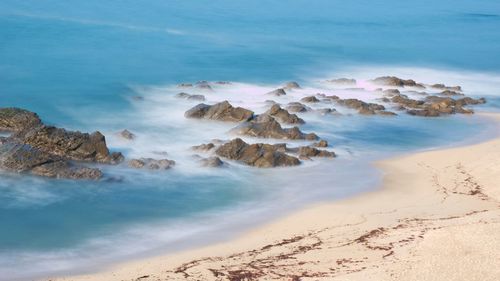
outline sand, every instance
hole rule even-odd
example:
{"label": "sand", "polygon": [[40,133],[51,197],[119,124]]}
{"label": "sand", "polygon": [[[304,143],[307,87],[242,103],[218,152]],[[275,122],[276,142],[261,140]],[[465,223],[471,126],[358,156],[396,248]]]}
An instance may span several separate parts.
{"label": "sand", "polygon": [[[500,280],[500,138],[483,143],[464,147],[418,153],[376,163],[384,172],[383,186],[375,191],[363,194],[353,198],[309,207],[242,235],[234,240],[180,253],[116,265],[106,271],[88,275],[66,277],[52,280],[101,280],[105,281],[124,280],[359,280],[496,280]],[[499,115],[491,116],[500,121]]]}

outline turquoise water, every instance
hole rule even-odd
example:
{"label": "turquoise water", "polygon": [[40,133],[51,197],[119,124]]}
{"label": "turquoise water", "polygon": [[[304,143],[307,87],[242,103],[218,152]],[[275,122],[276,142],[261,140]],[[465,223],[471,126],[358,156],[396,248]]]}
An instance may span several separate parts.
{"label": "turquoise water", "polygon": [[[348,116],[341,117],[304,115],[306,131],[314,131],[331,143],[339,158],[332,161],[316,161],[288,170],[261,171],[233,165],[218,171],[202,169],[194,165],[186,148],[216,138],[226,138],[227,124],[198,124],[184,119],[181,113],[192,105],[172,98],[177,83],[204,80],[227,80],[242,83],[209,97],[214,101],[226,98],[253,103],[252,96],[292,79],[315,91],[318,79],[345,76],[366,79],[391,73],[429,83],[461,84],[471,96],[488,96],[489,103],[477,109],[485,111],[500,111],[500,3],[496,1],[385,1],[381,4],[370,1],[177,1],[85,1],[1,0],[0,5],[0,106],[19,106],[38,112],[47,123],[82,131],[99,130],[106,134],[110,147],[131,157],[154,156],[152,151],[166,151],[178,164],[173,170],[160,174],[131,170],[125,167],[102,167],[107,177],[101,182],[78,182],[38,178],[0,173],[0,280],[24,279],[89,269],[122,259],[176,250],[229,237],[244,228],[312,201],[340,198],[373,188],[381,175],[370,166],[370,161],[402,152],[476,141],[497,132],[498,128],[478,117],[457,116],[433,119],[420,119],[402,115],[395,118]],[[119,140],[113,133],[125,128],[137,134],[140,138],[132,145]],[[136,95],[145,96],[145,102],[139,103],[130,98]]]}

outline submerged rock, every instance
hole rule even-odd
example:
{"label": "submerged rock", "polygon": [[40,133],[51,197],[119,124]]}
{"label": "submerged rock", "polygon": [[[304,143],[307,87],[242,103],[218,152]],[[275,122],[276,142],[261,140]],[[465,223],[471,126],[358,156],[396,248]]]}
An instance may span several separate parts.
{"label": "submerged rock", "polygon": [[221,157],[240,162],[247,165],[263,168],[291,166],[299,165],[300,163],[299,159],[279,151],[277,147],[269,144],[258,143],[256,144],[248,144],[239,138],[237,138],[221,146],[216,150],[216,154]]}
{"label": "submerged rock", "polygon": [[40,125],[42,122],[37,114],[23,109],[13,107],[9,108],[0,108],[0,131],[6,131],[15,132],[31,128]]}
{"label": "submerged rock", "polygon": [[279,88],[277,89],[267,93],[266,95],[281,96],[287,95],[286,94],[286,93],[284,89],[283,88]]}
{"label": "submerged rock", "polygon": [[300,112],[306,112],[312,109],[308,107],[301,103],[297,102],[292,102],[288,104],[286,108],[289,112],[295,113]]}
{"label": "submerged rock", "polygon": [[272,117],[268,115],[261,115],[257,119],[242,123],[237,127],[231,130],[231,132],[241,135],[264,138],[288,139],[301,140],[314,140],[318,139],[317,135],[313,133],[306,134],[300,131],[299,127],[287,128],[282,128],[280,124]]}
{"label": "submerged rock", "polygon": [[141,158],[139,159],[133,159],[128,162],[129,167],[140,169],[143,168],[147,168],[153,170],[165,170],[169,169],[175,165],[175,161],[166,159]]}
{"label": "submerged rock", "polygon": [[181,98],[189,100],[201,101],[205,101],[205,96],[203,95],[197,95],[199,94],[193,95],[183,92],[176,94],[177,99],[178,98]]}
{"label": "submerged rock", "polygon": [[253,117],[254,112],[244,108],[238,107],[234,107],[227,101],[223,101],[223,102],[215,104],[211,106],[206,104],[199,104],[187,111],[186,110],[185,117],[187,118],[208,119],[213,120],[233,122],[240,122],[248,120]]}
{"label": "submerged rock", "polygon": [[405,80],[397,77],[391,76],[384,76],[382,77],[378,77],[371,81],[374,83],[380,85],[388,86],[405,87],[411,87],[424,88],[426,87],[422,84],[418,83],[411,79]]}
{"label": "submerged rock", "polygon": [[136,136],[132,133],[126,129],[122,130],[119,134],[122,138],[129,140],[134,140]]}
{"label": "submerged rock", "polygon": [[224,166],[224,162],[218,157],[209,157],[207,158],[203,158],[199,160],[199,161],[203,167],[220,167]]}
{"label": "submerged rock", "polygon": [[369,103],[362,101],[358,99],[337,99],[336,102],[341,105],[345,106],[352,109],[358,110],[358,113],[364,115],[377,115],[375,114],[384,115],[397,115],[395,114],[390,114],[393,112],[386,111],[384,106],[379,104],[373,103]]}
{"label": "submerged rock", "polygon": [[441,95],[450,96],[463,96],[464,94],[460,92],[449,90],[445,90],[440,93]]}
{"label": "submerged rock", "polygon": [[300,100],[301,102],[310,103],[315,103],[320,102],[319,99],[318,99],[314,96],[309,96],[305,97]]}
{"label": "submerged rock", "polygon": [[297,82],[291,81],[292,82],[287,82],[284,87],[284,89],[291,90],[295,89],[299,89],[301,88],[299,84]]}
{"label": "submerged rock", "polygon": [[325,140],[320,140],[319,142],[313,143],[313,146],[318,147],[328,147],[328,142]]}
{"label": "submerged rock", "polygon": [[296,114],[292,114],[290,113],[286,110],[281,108],[279,104],[274,104],[269,110],[264,113],[273,117],[280,122],[287,124],[304,124],[305,122],[303,119],[299,118]]}
{"label": "submerged rock", "polygon": [[193,87],[193,84],[189,83],[180,83],[182,84],[178,84],[177,87],[182,88],[189,88]]}
{"label": "submerged rock", "polygon": [[203,144],[195,146],[192,146],[192,149],[196,151],[206,152],[211,150],[215,147],[214,143],[206,143],[208,144]]}
{"label": "submerged rock", "polygon": [[461,86],[447,86],[443,84],[434,84],[430,86],[433,88],[443,90],[448,90],[457,92],[461,92],[462,90]]}
{"label": "submerged rock", "polygon": [[355,79],[343,78],[337,78],[339,79],[335,79],[327,80],[327,82],[334,84],[347,86],[351,86],[356,85],[357,81]]}
{"label": "submerged rock", "polygon": [[312,157],[321,157],[332,158],[336,157],[335,153],[325,150],[320,150],[316,148],[307,146],[302,146],[298,148],[298,153],[300,158],[302,159],[306,159]]}
{"label": "submerged rock", "polygon": [[403,95],[392,97],[391,101],[400,105],[401,109],[405,109],[408,114],[417,116],[432,117],[436,117],[445,114],[472,114],[474,111],[462,107],[466,105],[484,103],[487,101],[483,98],[479,99],[474,99],[469,97],[465,97],[460,99],[454,99],[450,97],[428,96],[423,100],[415,100]]}

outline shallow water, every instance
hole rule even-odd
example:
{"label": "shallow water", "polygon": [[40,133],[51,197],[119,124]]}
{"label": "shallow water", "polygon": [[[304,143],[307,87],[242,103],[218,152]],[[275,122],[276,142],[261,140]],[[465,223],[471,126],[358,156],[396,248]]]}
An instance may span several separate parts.
{"label": "shallow water", "polygon": [[[85,131],[99,130],[105,134],[110,147],[130,157],[161,157],[157,152],[167,152],[167,158],[177,160],[175,168],[163,173],[132,170],[123,165],[116,167],[102,166],[106,178],[99,182],[55,180],[0,173],[0,280],[24,279],[68,272],[80,272],[123,259],[173,251],[229,237],[246,228],[312,202],[342,198],[377,187],[381,174],[371,166],[371,161],[404,152],[475,142],[497,134],[499,128],[480,116],[454,116],[430,119],[400,115],[394,118],[358,116],[334,105],[344,116],[320,116],[309,112],[300,116],[307,121],[302,130],[316,133],[328,141],[339,156],[336,160],[316,160],[295,168],[260,170],[233,164],[218,170],[200,168],[188,147],[216,138],[229,139],[230,124],[188,120],[183,117],[184,111],[196,104],[174,98],[177,83],[204,80],[230,80],[232,85],[216,87],[214,93],[205,93],[209,104],[226,99],[260,113],[267,109],[264,94],[289,80],[297,80],[304,88],[276,101],[286,103],[306,95],[322,92],[372,101],[379,97],[371,92],[336,89],[322,82],[325,78],[352,77],[362,81],[382,75],[395,75],[423,82],[462,85],[467,95],[487,97],[489,102],[476,108],[480,111],[500,111],[500,61],[497,54],[500,49],[500,4],[496,1],[421,1],[410,6],[400,1],[388,1],[375,5],[370,1],[347,3],[343,1],[289,1],[285,4],[272,1],[140,1],[0,1],[0,106],[19,106],[38,112],[45,122],[66,128]],[[115,133],[126,128],[139,136],[133,143],[122,140]],[[144,96],[144,101],[133,100],[136,95]]]}

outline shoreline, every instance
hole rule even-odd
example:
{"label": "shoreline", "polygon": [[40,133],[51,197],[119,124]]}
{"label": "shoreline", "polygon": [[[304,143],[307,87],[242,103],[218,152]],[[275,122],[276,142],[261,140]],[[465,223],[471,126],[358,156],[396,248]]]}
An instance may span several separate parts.
{"label": "shoreline", "polygon": [[[496,255],[495,248],[500,248],[500,241],[495,241],[496,234],[500,229],[500,187],[494,185],[500,181],[500,137],[477,144],[413,153],[377,162],[376,166],[384,172],[382,187],[347,199],[313,205],[246,232],[231,240],[177,253],[118,264],[102,272],[51,279],[56,280],[237,280],[244,278],[274,280],[314,280],[324,278],[328,280],[401,280],[461,280],[466,279],[493,280],[500,272],[494,265]],[[487,114],[499,122],[500,114]]]}

